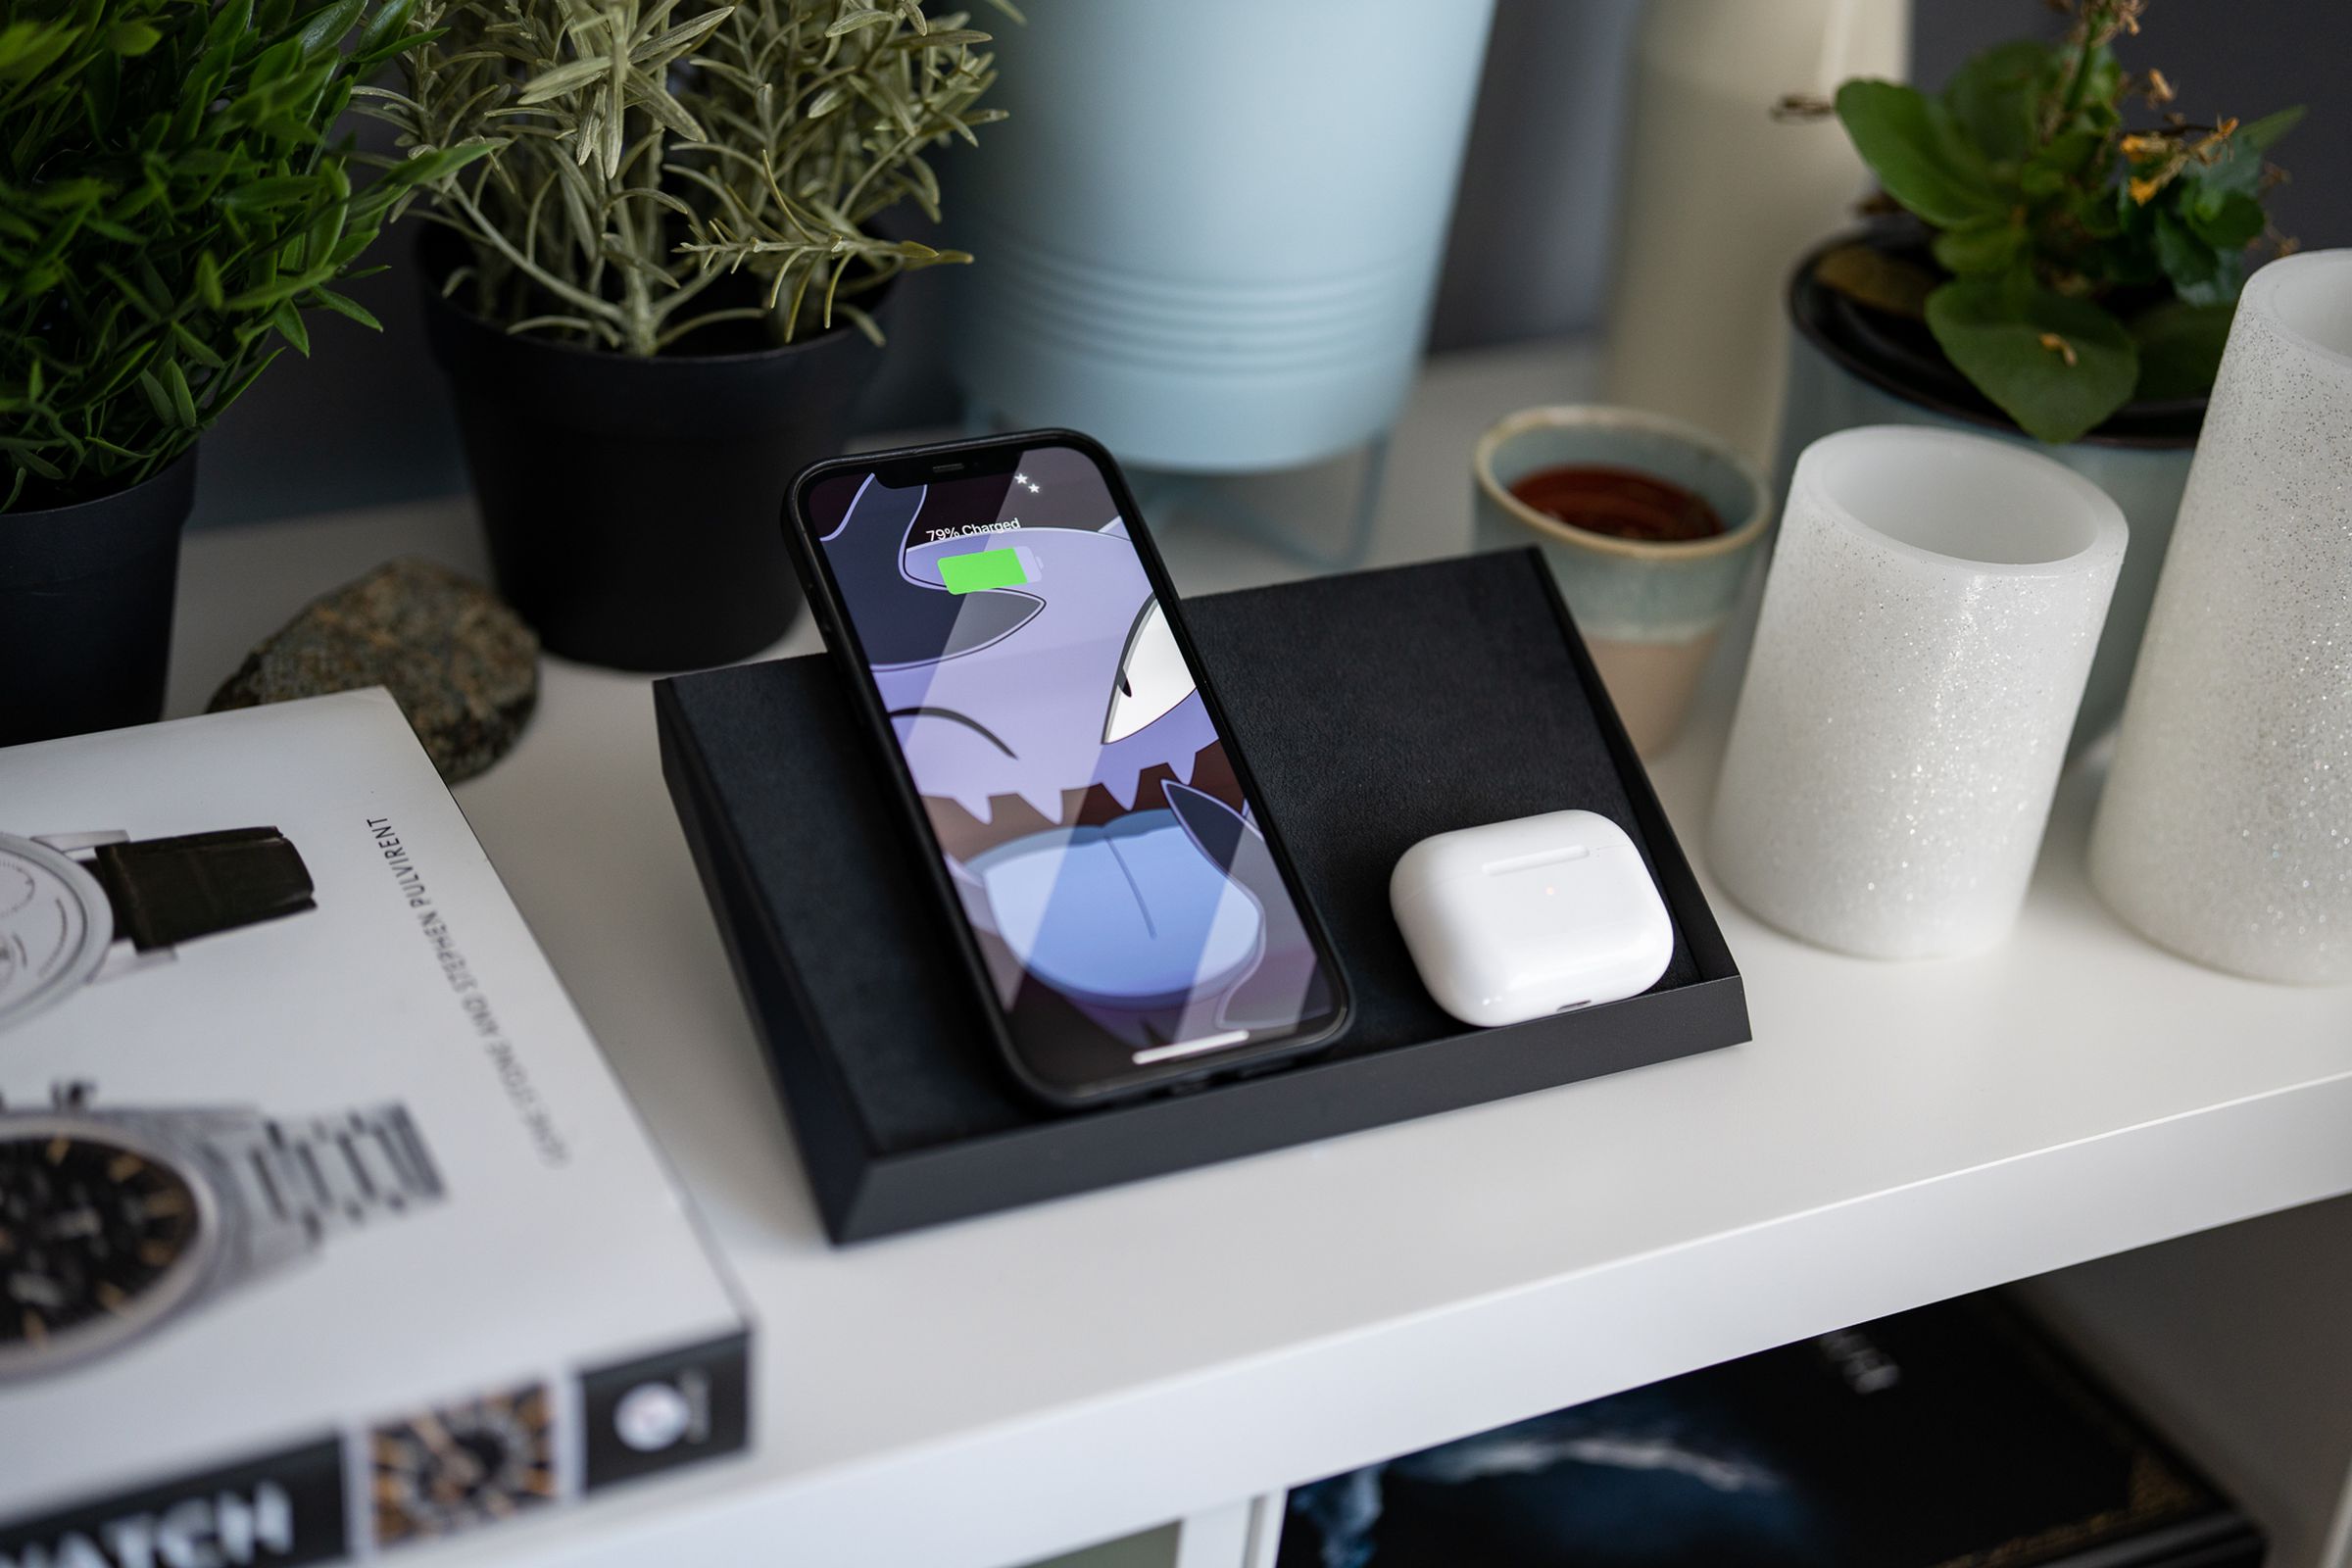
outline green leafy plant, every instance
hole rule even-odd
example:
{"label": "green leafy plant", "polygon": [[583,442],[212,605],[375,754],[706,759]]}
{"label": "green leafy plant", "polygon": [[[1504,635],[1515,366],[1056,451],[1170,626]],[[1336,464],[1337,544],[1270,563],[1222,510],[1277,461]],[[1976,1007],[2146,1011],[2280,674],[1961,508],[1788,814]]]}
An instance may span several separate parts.
{"label": "green leafy plant", "polygon": [[23,0],[0,10],[0,510],[85,502],[143,481],[181,456],[285,346],[309,353],[305,312],[325,308],[373,326],[367,311],[338,291],[405,190],[475,156],[463,150],[405,164],[355,189],[356,154],[327,136],[360,78],[416,42],[408,1],[333,0]]}
{"label": "green leafy plant", "polygon": [[[857,303],[903,270],[969,260],[966,254],[869,232],[876,216],[905,199],[939,220],[940,186],[924,153],[1003,117],[976,104],[994,80],[987,36],[960,15],[928,17],[914,0],[875,6],[849,0],[425,0],[418,20],[442,35],[405,58],[406,90],[375,93],[374,109],[417,154],[492,145],[493,159],[430,181],[432,215],[470,241],[471,261],[445,280],[452,291],[470,283],[472,309],[512,329],[639,356],[661,353],[722,321],[762,320],[772,342],[845,318],[879,339],[870,318]],[[747,274],[760,286],[729,294],[719,281]]]}
{"label": "green leafy plant", "polygon": [[[2209,391],[2253,244],[2271,233],[2262,198],[2280,175],[2263,156],[2303,115],[2298,107],[2250,122],[2194,123],[2166,108],[2177,94],[2162,73],[2126,74],[2111,49],[2118,34],[2137,32],[2144,0],[2072,0],[2073,24],[2062,42],[2007,41],[1969,60],[1936,97],[1889,81],[1848,80],[1838,91],[1834,110],[1890,199],[1934,228],[1933,258],[1947,276],[1924,292],[1924,320],[1954,367],[2028,432],[2053,444],[2076,440],[2132,399],[2195,396]],[[2134,100],[2147,106],[2151,122],[2132,128],[2125,111]]]}

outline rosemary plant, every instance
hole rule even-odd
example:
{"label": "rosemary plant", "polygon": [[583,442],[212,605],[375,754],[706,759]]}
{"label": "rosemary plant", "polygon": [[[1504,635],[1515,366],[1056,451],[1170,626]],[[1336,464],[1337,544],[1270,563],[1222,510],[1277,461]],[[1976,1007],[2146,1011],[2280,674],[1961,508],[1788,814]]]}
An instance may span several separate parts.
{"label": "rosemary plant", "polygon": [[[510,329],[643,357],[662,352],[722,321],[758,319],[777,342],[845,318],[878,339],[871,318],[857,303],[902,270],[970,260],[965,254],[869,232],[876,216],[905,199],[937,220],[940,186],[924,153],[1003,116],[975,106],[994,79],[987,39],[959,15],[928,17],[914,0],[880,7],[841,0],[422,0],[417,21],[439,36],[404,57],[405,90],[368,90],[371,112],[392,122],[412,155],[489,145],[493,157],[429,182],[431,216],[466,236],[473,256],[444,281],[452,292],[470,283],[475,313]],[[748,272],[761,287],[731,297],[715,283]]]}

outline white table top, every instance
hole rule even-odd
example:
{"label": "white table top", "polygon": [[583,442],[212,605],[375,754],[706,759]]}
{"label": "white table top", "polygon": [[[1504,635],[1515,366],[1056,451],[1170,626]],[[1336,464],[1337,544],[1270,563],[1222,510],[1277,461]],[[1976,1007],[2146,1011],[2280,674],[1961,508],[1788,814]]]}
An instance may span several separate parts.
{"label": "white table top", "polygon": [[[2130,934],[2096,903],[2082,869],[2096,769],[2069,773],[2021,928],[2002,950],[1975,960],[1889,965],[1819,953],[1764,928],[1707,886],[1747,982],[1753,1044],[1412,1123],[841,1250],[825,1241],[661,778],[647,681],[548,661],[541,710],[514,757],[457,793],[492,858],[696,1199],[761,1321],[755,1454],[445,1549],[440,1560],[635,1564],[650,1550],[701,1564],[1010,1564],[1855,1321],[2352,1188],[2352,990],[2289,990],[2231,979],[2170,957]],[[453,502],[192,537],[186,553],[172,710],[192,711],[244,652],[313,596],[405,550],[482,569],[467,504]],[[1451,553],[1468,540],[1468,448],[1479,429],[1516,406],[1577,397],[1592,368],[1573,345],[1455,357],[1434,367],[1396,441],[1372,557],[1381,564]],[[1729,709],[1728,670],[1718,670],[1691,731],[1653,773],[1694,860]],[[1187,593],[1273,580],[1299,569],[1214,530],[1161,527],[1167,557]],[[805,624],[783,651],[814,649]]]}

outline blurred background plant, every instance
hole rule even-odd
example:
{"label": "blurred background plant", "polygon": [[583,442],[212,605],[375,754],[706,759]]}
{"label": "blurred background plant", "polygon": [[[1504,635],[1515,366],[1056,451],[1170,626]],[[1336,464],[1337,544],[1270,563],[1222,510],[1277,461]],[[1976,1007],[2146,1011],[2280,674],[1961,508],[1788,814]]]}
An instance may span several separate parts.
{"label": "blurred background plant", "polygon": [[2067,0],[2072,25],[2058,43],[2018,38],[1973,56],[1935,97],[1886,80],[1847,80],[1837,93],[1834,110],[1890,200],[1930,225],[1938,276],[1872,247],[1852,246],[1825,258],[1817,276],[1868,305],[1924,320],[1954,367],[2032,435],[2055,444],[2076,440],[2131,401],[2198,398],[2209,390],[2255,242],[2292,249],[2269,224],[2263,198],[2283,176],[2264,155],[2303,115],[2292,107],[2252,122],[2194,122],[2170,108],[2179,91],[2163,72],[2127,73],[2115,58],[2114,39],[2138,32],[2145,0]]}
{"label": "blurred background plant", "polygon": [[[425,0],[418,19],[438,36],[404,59],[405,91],[366,90],[369,112],[391,122],[412,154],[495,147],[484,164],[430,180],[431,215],[468,240],[473,256],[442,281],[451,292],[469,284],[472,310],[513,329],[637,356],[653,356],[725,321],[760,321],[776,344],[846,318],[879,339],[862,300],[902,270],[970,260],[965,254],[868,231],[877,215],[906,199],[937,221],[940,185],[924,152],[1003,117],[976,104],[994,79],[987,40],[961,14],[928,17],[914,0],[874,7],[852,0],[746,0],[727,6],[681,0]],[[748,274],[761,286],[732,299],[720,280]]]}
{"label": "blurred background plant", "polygon": [[181,457],[285,347],[310,352],[304,313],[324,308],[374,325],[368,314],[339,291],[397,202],[415,183],[449,173],[477,153],[458,148],[395,166],[359,187],[350,143],[327,139],[359,80],[417,42],[410,1],[335,0],[308,7],[291,0],[21,0],[0,10],[0,512],[74,505],[139,484]]}

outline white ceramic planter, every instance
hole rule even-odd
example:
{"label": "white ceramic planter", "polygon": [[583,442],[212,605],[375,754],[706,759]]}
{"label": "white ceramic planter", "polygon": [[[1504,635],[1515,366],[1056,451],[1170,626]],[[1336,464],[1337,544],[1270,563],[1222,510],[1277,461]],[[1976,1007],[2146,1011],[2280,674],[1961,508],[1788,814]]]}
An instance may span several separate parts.
{"label": "white ceramic planter", "polygon": [[2093,831],[2089,868],[2094,887],[2122,918],[2158,943],[2205,963],[2262,979],[2309,983],[2352,982],[2352,249],[2277,260],[2250,278],[2238,306],[2132,683],[2114,766]]}
{"label": "white ceramic planter", "polygon": [[963,275],[956,370],[980,407],[1016,424],[1072,425],[1098,436],[1126,462],[1166,470],[1240,472],[1298,466],[1350,449],[1387,427],[1400,412],[1419,360],[1494,0],[1024,0],[1027,25],[991,24],[1001,76],[990,101],[1010,113],[962,170],[955,201],[959,236],[980,259]]}
{"label": "white ceramic planter", "polygon": [[1715,804],[1709,863],[1731,896],[1768,922],[1817,945],[1873,957],[1909,958],[1963,955],[1996,945],[2014,924],[2035,859],[2073,719],[2125,549],[2126,526],[2117,505],[2093,484],[2050,460],[1985,436],[1878,425],[1834,434],[1809,447],[1796,466]]}

